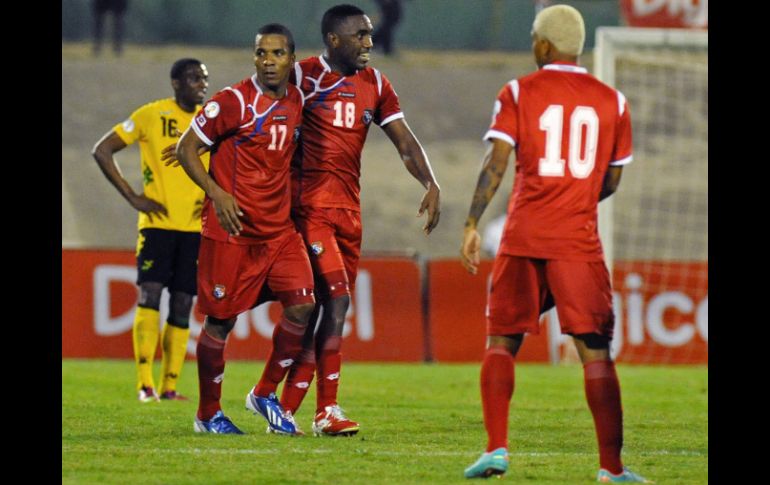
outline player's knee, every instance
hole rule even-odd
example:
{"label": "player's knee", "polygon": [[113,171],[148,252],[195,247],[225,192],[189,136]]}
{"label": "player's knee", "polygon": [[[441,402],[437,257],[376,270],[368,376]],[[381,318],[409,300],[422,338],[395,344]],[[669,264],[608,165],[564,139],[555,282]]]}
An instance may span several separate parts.
{"label": "player's knee", "polygon": [[341,335],[345,320],[346,315],[350,304],[350,296],[346,294],[331,299],[325,307],[329,309],[328,317],[333,329],[331,333],[335,335]]}
{"label": "player's knee", "polygon": [[172,292],[170,299],[170,309],[167,323],[173,326],[185,329],[190,327],[189,326],[190,313],[192,308],[192,295],[181,292]]}
{"label": "player's knee", "polygon": [[487,349],[498,348],[504,349],[515,357],[523,341],[524,335],[522,334],[513,334],[509,335],[491,335],[487,337]]}
{"label": "player's knee", "polygon": [[308,323],[315,307],[315,303],[301,303],[290,306],[284,308],[284,317],[292,322],[304,325]]}
{"label": "player's knee", "polygon": [[204,330],[210,335],[221,340],[225,340],[227,336],[235,325],[236,319],[235,317],[226,319],[219,319],[211,316],[207,316],[204,325]]}
{"label": "player's knee", "polygon": [[580,334],[574,335],[575,339],[583,343],[587,349],[594,350],[608,350],[610,346],[610,338],[606,336],[594,333],[590,333],[586,334]]}
{"label": "player's knee", "polygon": [[155,310],[159,310],[163,284],[155,282],[144,282],[140,284],[140,292],[138,306]]}

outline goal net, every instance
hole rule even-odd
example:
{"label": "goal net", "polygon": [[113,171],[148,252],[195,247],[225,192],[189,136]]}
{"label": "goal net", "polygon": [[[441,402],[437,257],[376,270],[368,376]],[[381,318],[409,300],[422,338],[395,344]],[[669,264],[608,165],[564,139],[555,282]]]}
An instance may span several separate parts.
{"label": "goal net", "polygon": [[618,192],[600,205],[600,229],[607,259],[613,276],[614,304],[617,322],[613,350],[619,362],[654,363],[707,363],[708,318],[708,32],[679,29],[618,28],[597,28],[593,70],[599,79],[621,91],[628,99],[633,127],[633,163],[625,166]]}

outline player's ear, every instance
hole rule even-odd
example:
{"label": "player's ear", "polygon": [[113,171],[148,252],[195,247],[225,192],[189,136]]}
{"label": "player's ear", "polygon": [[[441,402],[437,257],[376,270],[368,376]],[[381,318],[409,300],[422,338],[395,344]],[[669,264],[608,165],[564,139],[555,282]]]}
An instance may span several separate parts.
{"label": "player's ear", "polygon": [[332,32],[328,32],[330,33],[327,33],[327,44],[331,47],[335,48],[338,47],[339,41],[339,37],[336,33]]}
{"label": "player's ear", "polygon": [[172,88],[175,92],[180,90],[181,86],[181,84],[179,80],[177,79],[171,79],[171,84]]}

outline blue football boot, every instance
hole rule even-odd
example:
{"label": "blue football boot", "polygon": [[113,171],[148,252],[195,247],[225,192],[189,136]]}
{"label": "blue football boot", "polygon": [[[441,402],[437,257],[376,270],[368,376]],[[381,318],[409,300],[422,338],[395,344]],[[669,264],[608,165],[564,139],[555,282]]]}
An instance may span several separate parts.
{"label": "blue football boot", "polygon": [[507,450],[501,447],[496,449],[491,452],[484,452],[481,456],[474,464],[465,469],[464,474],[466,478],[487,478],[493,475],[502,475],[508,470],[509,456]]}
{"label": "blue football boot", "polygon": [[200,433],[231,434],[244,434],[240,429],[235,426],[229,418],[225,416],[220,409],[210,420],[206,421],[199,420],[196,415],[194,422],[194,431]]}
{"label": "blue football boot", "polygon": [[597,475],[597,481],[604,483],[624,482],[655,483],[652,481],[648,480],[625,467],[624,466],[622,474],[615,475],[604,469],[600,469]]}
{"label": "blue football boot", "polygon": [[268,397],[258,397],[254,395],[252,390],[247,394],[245,403],[246,409],[255,414],[260,414],[266,419],[271,430],[276,433],[294,435],[298,434],[295,424],[293,419],[289,419],[274,393],[270,393]]}

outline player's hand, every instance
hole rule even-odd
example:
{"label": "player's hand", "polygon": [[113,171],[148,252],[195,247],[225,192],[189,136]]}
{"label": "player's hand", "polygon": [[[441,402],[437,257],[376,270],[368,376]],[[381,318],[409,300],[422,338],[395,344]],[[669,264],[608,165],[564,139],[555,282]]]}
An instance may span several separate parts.
{"label": "player's hand", "polygon": [[423,230],[427,236],[438,224],[440,216],[440,188],[435,185],[431,185],[423,197],[421,203],[417,216],[420,217],[427,209],[428,213],[428,218],[425,225],[423,226]]}
{"label": "player's hand", "polygon": [[163,205],[156,201],[147,197],[143,193],[132,198],[130,202],[131,204],[136,210],[147,214],[149,221],[153,222],[153,214],[157,217],[167,216],[167,210]]}
{"label": "player's hand", "polygon": [[172,144],[162,149],[161,154],[161,161],[165,161],[165,166],[170,166],[176,167],[180,165],[176,155],[176,144]]}
{"label": "player's hand", "polygon": [[243,228],[238,218],[244,215],[233,196],[220,188],[217,188],[209,195],[214,205],[218,221],[223,228],[231,235],[239,235]]}
{"label": "player's hand", "polygon": [[468,272],[474,275],[478,273],[478,267],[480,260],[481,237],[475,228],[466,228],[464,231],[463,241],[461,249],[461,262]]}

